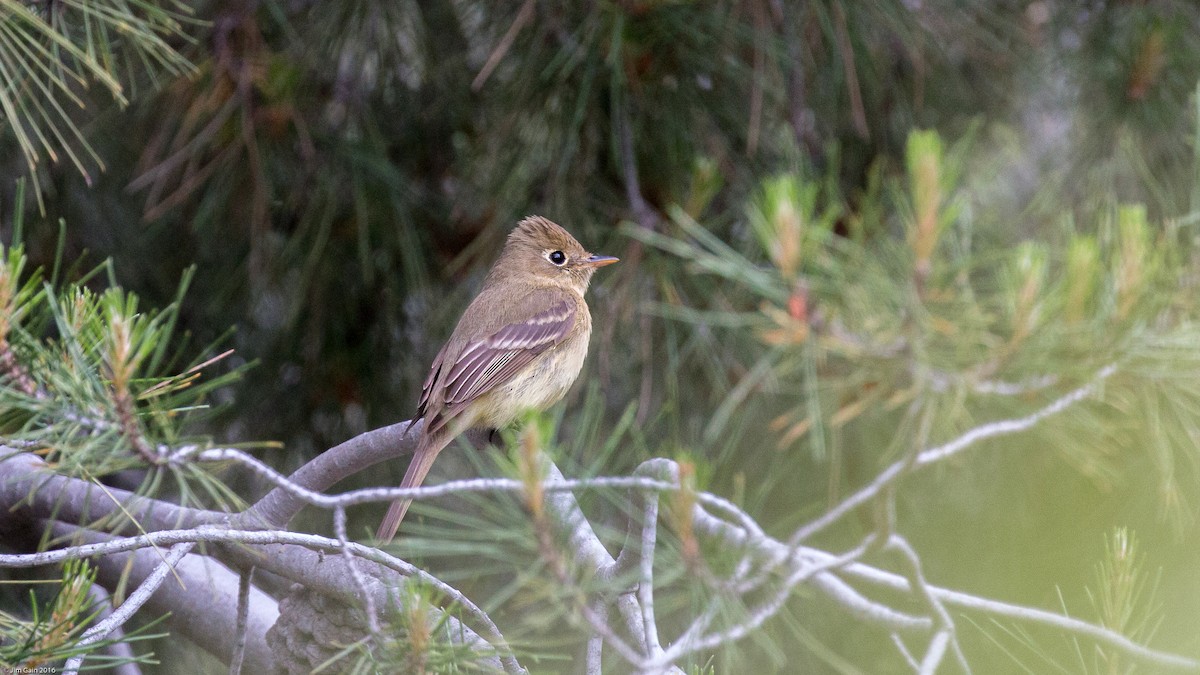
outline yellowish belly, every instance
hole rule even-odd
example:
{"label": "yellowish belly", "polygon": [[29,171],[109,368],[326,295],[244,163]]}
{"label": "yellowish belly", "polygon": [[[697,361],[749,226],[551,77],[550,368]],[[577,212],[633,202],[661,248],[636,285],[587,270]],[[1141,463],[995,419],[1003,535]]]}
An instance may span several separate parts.
{"label": "yellowish belly", "polygon": [[583,349],[569,350],[560,345],[540,355],[509,382],[480,397],[477,408],[478,413],[472,426],[497,428],[505,426],[525,412],[532,410],[544,410],[563,398],[578,376],[586,356],[587,348],[586,343]]}

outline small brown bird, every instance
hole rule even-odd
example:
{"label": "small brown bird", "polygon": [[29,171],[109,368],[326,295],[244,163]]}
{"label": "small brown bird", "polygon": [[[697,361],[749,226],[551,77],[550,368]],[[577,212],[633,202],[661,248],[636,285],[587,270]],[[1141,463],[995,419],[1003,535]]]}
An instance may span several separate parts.
{"label": "small brown bird", "polygon": [[[425,420],[415,452],[400,486],[406,488],[420,486],[440,451],[460,434],[471,428],[501,428],[526,411],[547,409],[565,395],[581,371],[591,334],[591,318],[584,296],[595,269],[619,261],[614,257],[589,254],[565,229],[543,217],[533,216],[523,219],[510,234],[499,257],[485,279],[482,289],[464,312],[447,343],[440,350],[423,385],[416,418]],[[384,543],[391,541],[412,500],[394,501],[375,535]]]}

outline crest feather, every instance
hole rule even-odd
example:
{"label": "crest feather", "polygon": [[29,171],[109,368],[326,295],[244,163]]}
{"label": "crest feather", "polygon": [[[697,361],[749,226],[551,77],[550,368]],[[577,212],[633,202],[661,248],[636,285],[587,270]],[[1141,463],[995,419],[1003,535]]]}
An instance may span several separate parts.
{"label": "crest feather", "polygon": [[508,238],[508,245],[517,244],[535,244],[540,245],[550,243],[559,248],[583,251],[582,247],[574,237],[562,227],[545,217],[533,215],[525,217],[510,234]]}

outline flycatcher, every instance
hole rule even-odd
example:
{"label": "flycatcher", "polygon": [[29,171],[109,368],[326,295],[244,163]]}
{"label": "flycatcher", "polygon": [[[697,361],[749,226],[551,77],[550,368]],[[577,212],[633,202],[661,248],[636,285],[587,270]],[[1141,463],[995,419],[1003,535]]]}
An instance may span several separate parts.
{"label": "flycatcher", "polygon": [[[447,343],[440,350],[423,385],[415,419],[425,420],[415,452],[400,486],[406,488],[420,486],[440,451],[460,434],[472,428],[501,428],[528,410],[544,410],[563,398],[581,371],[591,334],[591,319],[584,295],[595,269],[619,261],[614,257],[589,254],[565,229],[543,217],[533,216],[523,219],[510,234],[501,253],[485,279],[482,289],[464,312]],[[412,500],[394,501],[375,535],[384,543],[392,540]]]}

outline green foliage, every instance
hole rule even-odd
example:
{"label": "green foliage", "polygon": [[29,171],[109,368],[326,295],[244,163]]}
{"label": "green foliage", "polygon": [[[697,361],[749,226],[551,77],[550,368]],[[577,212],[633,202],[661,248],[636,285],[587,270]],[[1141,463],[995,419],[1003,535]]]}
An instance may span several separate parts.
{"label": "green foliage", "polygon": [[429,590],[414,581],[403,586],[395,593],[396,605],[388,611],[388,634],[381,644],[372,649],[368,638],[345,646],[313,671],[315,675],[321,673],[339,673],[349,675],[386,672],[409,673],[465,673],[492,672],[478,663],[482,656],[491,656],[490,651],[476,649],[453,640],[452,629],[445,623],[451,614],[436,610],[442,606]]}
{"label": "green foliage", "polygon": [[[92,291],[106,272],[111,281],[112,269],[107,264],[62,280],[57,263],[49,281],[40,269],[32,269],[20,244],[0,249],[0,419],[8,452],[34,450],[57,472],[99,482],[127,469],[145,470],[137,493],[206,504],[237,505],[240,498],[209,469],[188,462],[185,457],[212,444],[209,436],[196,432],[212,414],[209,399],[216,388],[228,387],[238,376],[237,369],[206,379],[202,371],[230,353],[217,353],[212,345],[192,357],[187,335],[176,332],[182,299],[191,275],[184,275],[176,301],[161,311],[139,310],[137,296],[117,287]],[[73,645],[97,612],[88,590],[95,576],[85,563],[65,564],[59,594],[43,609],[35,596],[28,619],[5,613],[0,645],[5,663],[31,667],[68,658],[80,650]],[[104,639],[86,648],[89,653],[112,643]]]}
{"label": "green foliage", "polygon": [[[95,663],[111,667],[130,662],[149,663],[147,658],[123,659],[103,655],[103,650],[112,644],[113,640],[100,640],[81,649],[73,644],[100,612],[89,592],[95,581],[96,572],[85,561],[75,560],[62,565],[62,577],[54,582],[56,588],[53,596],[42,602],[34,592],[30,592],[30,614],[26,618],[0,610],[0,667],[32,669],[51,667],[77,654],[98,652],[93,658]],[[125,635],[123,639],[127,641],[141,641],[154,636],[147,633],[148,624],[143,628]]]}
{"label": "green foliage", "polygon": [[794,175],[785,175],[766,181],[759,196],[747,214],[757,236],[768,257],[785,281],[796,279],[802,264],[806,245],[813,245],[807,239],[828,237],[841,214],[838,203],[827,204],[819,213],[817,203],[822,191],[822,185],[803,181]]}
{"label": "green foliage", "polygon": [[[1125,528],[1118,527],[1105,537],[1103,559],[1094,566],[1092,578],[1086,589],[1086,598],[1100,624],[1140,642],[1149,642],[1162,623],[1163,604],[1158,596],[1161,573],[1147,573],[1145,556],[1134,535]],[[1075,639],[1070,640],[1069,650],[1060,653],[1046,648],[1044,641],[1019,626],[996,623],[990,626],[975,625],[1000,651],[1025,672],[1063,672],[1092,674],[1153,672],[1105,648],[1092,648]],[[1060,591],[1059,597],[1065,615],[1070,613]]]}
{"label": "green foliage", "polygon": [[[1105,543],[1105,558],[1096,566],[1096,590],[1088,592],[1102,624],[1140,641],[1149,641],[1161,620],[1161,603],[1155,598],[1158,579],[1146,575],[1144,557],[1138,546],[1136,537],[1124,528],[1116,529]],[[1131,666],[1123,665],[1120,656],[1102,651],[1097,654],[1097,662],[1094,667],[1095,672],[1128,672]]]}
{"label": "green foliage", "polygon": [[[265,3],[256,11],[204,6],[192,21],[178,7],[139,3],[124,9],[79,0],[51,11],[64,41],[136,81],[165,83],[161,93],[135,98],[132,114],[94,116],[88,140],[111,168],[92,189],[81,190],[63,173],[53,187],[72,199],[48,203],[52,215],[68,215],[71,250],[90,245],[117,257],[125,285],[167,304],[181,270],[200,262],[195,301],[183,319],[205,342],[239,322],[238,347],[267,366],[246,382],[257,403],[249,436],[285,437],[307,447],[326,445],[409,407],[416,382],[457,304],[434,300],[465,284],[516,216],[539,210],[563,221],[597,250],[615,247],[605,226],[625,212],[631,177],[652,208],[679,204],[690,217],[707,221],[721,240],[737,239],[739,216],[760,175],[811,164],[829,185],[830,204],[844,213],[835,230],[888,226],[870,192],[904,157],[909,128],[924,124],[958,136],[986,114],[991,135],[1005,124],[1033,156],[1042,140],[1021,135],[1020,120],[1046,108],[1070,122],[1069,138],[1126,140],[1075,143],[1065,171],[1021,171],[1084,203],[1118,188],[1119,201],[1147,201],[1138,184],[1154,185],[1153,216],[1189,159],[1180,154],[1190,122],[1176,104],[1193,89],[1196,42],[1182,29],[1196,9],[1178,1],[1085,12],[1069,2],[986,8],[947,1],[921,3],[615,3],[584,5],[347,2],[332,6]],[[1048,70],[1067,80],[1063,103],[1053,99],[1060,85],[1035,78]],[[639,344],[623,368],[651,369]],[[130,36],[104,29],[99,17],[119,17]],[[180,53],[197,65],[194,74],[171,77],[183,64]],[[1020,212],[1041,216],[1010,190]],[[663,335],[643,338],[652,351]],[[1076,114],[1072,100],[1090,102]]]}
{"label": "green foliage", "polygon": [[[1085,227],[1066,222],[1060,231],[1001,250],[975,248],[997,224],[964,210],[967,196],[955,181],[968,154],[960,143],[947,153],[936,136],[918,132],[910,144],[909,174],[890,180],[884,205],[840,202],[824,180],[799,174],[768,179],[747,213],[758,248],[735,249],[681,211],[671,210],[673,230],[665,234],[630,227],[626,233],[681,260],[689,271],[667,297],[701,297],[691,287],[714,289],[700,306],[732,306],[723,312],[665,306],[657,312],[676,321],[702,322],[723,333],[720,343],[744,346],[750,336],[760,344],[744,358],[766,366],[749,368],[710,421],[710,449],[739,429],[731,421],[772,433],[747,434],[732,453],[714,457],[715,471],[730,487],[713,486],[718,493],[755,485],[750,511],[779,512],[789,524],[819,501],[819,482],[808,480],[798,499],[793,473],[771,473],[777,454],[807,442],[815,461],[796,465],[821,471],[834,494],[863,482],[840,473],[848,463],[866,463],[865,471],[948,440],[988,420],[1020,416],[1059,397],[1112,363],[1118,369],[1098,402],[1040,425],[1009,448],[1044,447],[1104,490],[1133,490],[1125,482],[1146,463],[1159,515],[1178,529],[1194,521],[1195,452],[1191,419],[1200,404],[1197,316],[1192,238],[1175,227],[1154,227],[1144,206],[1115,205]],[[834,236],[824,227],[804,229],[814,213],[856,209],[898,215],[900,235],[852,239]],[[1130,605],[1130,570],[1108,565],[1100,600],[1106,624],[1126,631],[1156,612]],[[1019,638],[1046,653],[1044,638]],[[805,621],[797,620],[785,630],[804,632]],[[914,502],[914,519],[931,518]],[[1014,465],[1014,478],[1026,473]]]}
{"label": "green foliage", "polygon": [[185,275],[176,301],[163,310],[139,311],[137,296],[115,286],[98,293],[90,288],[106,271],[112,279],[112,269],[105,264],[71,280],[48,282],[40,269],[30,269],[22,246],[6,247],[0,254],[0,305],[4,317],[0,324],[0,408],[7,445],[20,449],[34,448],[60,472],[91,479],[131,468],[152,468],[142,490],[155,493],[163,476],[173,476],[176,488],[186,500],[198,487],[220,503],[238,503],[238,499],[218,479],[170,454],[191,446],[193,450],[210,445],[208,437],[194,433],[212,413],[208,400],[213,391],[238,379],[237,369],[206,379],[201,372],[230,352],[217,353],[214,344],[199,350],[200,356],[192,356],[187,335],[176,332],[182,298],[192,274]]}
{"label": "green foliage", "polygon": [[[454,303],[434,301],[464,284],[517,216],[538,210],[564,222],[595,250],[616,248],[608,226],[621,215],[632,178],[651,207],[683,204],[694,219],[708,211],[727,224],[756,187],[756,170],[779,171],[806,151],[823,164],[829,139],[850,138],[839,146],[849,191],[877,155],[902,148],[907,121],[926,114],[906,93],[928,76],[969,91],[997,91],[964,74],[939,49],[925,16],[896,5],[639,3],[559,6],[438,2],[358,3],[302,6],[266,2],[255,13],[217,6],[197,8],[199,22],[179,24],[196,39],[179,50],[196,64],[195,74],[167,81],[160,93],[136,98],[131,113],[96,117],[90,139],[111,168],[86,191],[63,173],[54,188],[78,201],[51,200],[51,216],[67,215],[71,250],[90,245],[116,257],[124,285],[168,303],[180,271],[197,262],[196,301],[183,319],[204,340],[215,339],[226,325],[241,323],[237,346],[266,365],[246,382],[257,402],[251,437],[270,436],[320,446],[393,417],[436,348],[434,337],[452,320]],[[961,20],[961,41],[995,32]],[[875,78],[894,66],[902,72],[894,89]],[[999,53],[991,42],[972,56],[989,60]],[[933,15],[953,16],[949,2]]]}
{"label": "green foliage", "polygon": [[[1116,519],[1134,521],[1148,558],[1176,556],[1175,536],[1195,521],[1195,415],[1199,408],[1195,291],[1200,57],[1195,3],[734,2],[479,3],[454,0],[197,6],[195,22],[173,6],[79,0],[30,6],[9,2],[0,37],[0,101],[14,146],[30,156],[66,155],[87,177],[35,163],[48,219],[14,238],[0,273],[0,423],[14,443],[38,444],[61,470],[88,476],[146,464],[156,448],[264,438],[287,441],[271,463],[291,466],[359,430],[409,417],[425,369],[514,217],[540,211],[566,224],[588,247],[624,258],[591,295],[598,330],[584,386],[542,440],[573,476],[622,473],[647,456],[688,448],[711,490],[731,496],[778,532],[810,519],[889,462],[994,419],[1024,415],[1116,364],[1101,398],[900,492],[899,510],[933,577],[1045,603],[1042,591],[1099,555],[1095,545]],[[527,651],[554,668],[582,639],[570,593],[545,590],[546,568],[522,498],[476,495],[415,506],[415,533],[397,546],[489,605]],[[806,604],[757,633],[752,647],[702,656],[689,667],[723,672],[758,654],[768,670],[792,658],[813,669],[875,672],[893,665],[891,647],[845,622],[814,627]],[[685,535],[662,545],[662,605],[677,624],[703,601],[682,575]],[[187,465],[154,467],[143,491],[158,492],[166,475],[181,495],[234,501],[219,481]],[[622,543],[629,496],[603,490],[582,499],[612,548]],[[228,394],[237,403],[219,417],[204,407],[245,359],[263,363]],[[446,453],[444,476],[501,472],[489,455]],[[61,249],[70,257],[92,248],[115,262],[84,274],[60,270]],[[197,380],[203,362],[219,350],[187,348],[183,334],[203,345],[232,343],[239,355],[207,367],[225,374]],[[86,79],[131,110],[101,112],[76,83]],[[828,535],[831,545],[857,541],[854,523]]]}
{"label": "green foliage", "polygon": [[88,86],[95,83],[119,106],[127,105],[139,79],[152,81],[189,74],[193,66],[169,42],[190,39],[183,25],[192,22],[188,8],[172,1],[161,5],[158,1],[72,0],[34,5],[18,0],[3,0],[0,9],[0,107],[36,186],[45,160],[56,164],[64,158],[87,179],[105,164],[89,140],[73,110],[101,106],[86,93]]}

